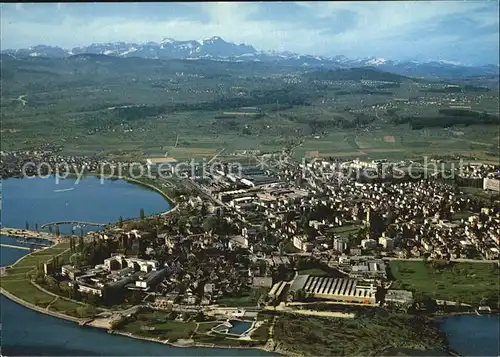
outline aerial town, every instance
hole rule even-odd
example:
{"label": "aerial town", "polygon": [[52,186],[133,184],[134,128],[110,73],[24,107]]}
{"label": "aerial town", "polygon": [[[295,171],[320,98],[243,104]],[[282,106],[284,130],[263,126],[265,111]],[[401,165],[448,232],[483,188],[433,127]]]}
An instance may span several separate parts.
{"label": "aerial town", "polygon": [[[209,321],[217,321],[209,333],[256,342],[254,332],[265,328],[264,337],[268,334],[270,325],[258,320],[258,314],[266,311],[314,316],[347,315],[356,310],[379,307],[407,311],[420,299],[413,290],[394,285],[390,264],[395,261],[466,262],[484,261],[499,262],[500,212],[498,203],[482,201],[466,195],[434,172],[426,179],[409,177],[411,162],[311,160],[299,163],[281,159],[273,164],[243,167],[235,174],[227,164],[219,163],[221,168],[205,172],[201,166],[179,172],[175,186],[175,208],[165,213],[133,220],[122,220],[103,229],[69,237],[57,237],[70,240],[70,256],[61,263],[58,258],[40,266],[36,283],[70,298],[100,306],[125,306],[146,307],[155,311],[176,311],[183,314],[176,321],[187,321],[201,314]],[[499,192],[500,166],[464,164],[458,168],[460,180],[479,180],[485,192]],[[55,173],[59,161],[70,159],[76,169],[96,170],[101,163],[97,159],[60,157],[49,160],[48,173]],[[144,183],[170,189],[162,177],[161,158],[140,163],[153,174]],[[2,167],[3,175],[17,175],[25,156],[36,157],[32,152],[7,155]],[[232,335],[230,320],[253,321],[251,328],[241,335]],[[105,316],[110,329],[120,329],[131,317],[123,315]],[[498,308],[491,299],[476,301],[476,308]],[[395,180],[395,172],[399,169],[407,175]],[[88,321],[103,320],[95,315]],[[174,190],[166,190],[172,197]]]}
{"label": "aerial town", "polygon": [[0,304],[1,356],[179,356],[500,356],[500,162],[499,1],[451,1],[445,2],[228,2],[77,3],[18,3],[1,5],[0,88]]}

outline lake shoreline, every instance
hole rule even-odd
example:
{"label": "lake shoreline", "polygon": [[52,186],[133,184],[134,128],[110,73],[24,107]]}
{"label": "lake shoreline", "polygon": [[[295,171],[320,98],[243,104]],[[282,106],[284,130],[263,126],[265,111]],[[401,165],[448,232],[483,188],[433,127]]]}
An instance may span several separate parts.
{"label": "lake shoreline", "polygon": [[20,305],[33,311],[60,319],[78,324],[82,328],[88,327],[102,330],[106,330],[110,334],[119,335],[135,339],[158,343],[177,348],[209,348],[218,349],[222,348],[227,349],[256,349],[268,352],[276,352],[265,348],[265,345],[261,346],[231,346],[211,344],[196,342],[183,344],[172,342],[167,342],[169,341],[141,336],[130,333],[110,329],[99,324],[92,324],[96,319],[91,320],[73,317],[68,315],[48,310],[32,304],[7,291],[5,288],[0,287],[0,294]]}
{"label": "lake shoreline", "polygon": [[[130,183],[139,185],[150,189],[159,193],[171,204],[176,204],[175,200],[166,193],[157,187],[151,184],[146,183],[131,177],[125,176],[105,176],[99,173],[93,172],[87,172],[80,177],[90,176],[91,177],[102,178],[112,180],[122,180]],[[75,178],[79,178],[80,176],[74,173],[70,173],[67,177],[64,178],[60,177],[59,179]],[[10,177],[2,178],[2,180],[15,179],[27,179],[23,176],[19,177],[15,176]],[[28,178],[35,178],[41,176],[31,176]],[[57,176],[54,172],[53,176]]]}
{"label": "lake shoreline", "polygon": [[162,340],[158,338],[147,337],[141,336],[126,332],[114,330],[108,330],[108,333],[113,334],[119,335],[135,339],[148,341],[151,342],[163,344],[178,348],[202,348],[225,349],[246,349],[244,350],[252,349],[256,349],[274,353],[276,352],[265,348],[265,345],[259,346],[233,346],[210,344],[206,343],[194,342],[190,342],[185,344],[173,342],[168,342],[168,340]]}
{"label": "lake shoreline", "polygon": [[[38,307],[31,304],[1,288],[0,293],[15,302],[31,310],[57,318],[69,321],[76,323],[82,327],[86,327],[97,328],[102,330],[106,330],[109,334],[119,335],[139,340],[142,340],[167,345],[177,348],[188,348],[239,349],[255,349],[273,353],[295,357],[303,355],[296,353],[280,349],[273,349],[269,348],[267,343],[260,346],[232,346],[192,342],[185,343],[168,342],[168,339],[164,340],[157,338],[151,338],[137,335],[117,330],[113,330],[98,324],[93,324],[93,322],[100,319],[96,319],[89,321],[89,319],[80,319],[60,313],[55,312]],[[451,316],[472,315],[467,313],[465,314],[456,314],[439,316],[439,318],[433,318],[434,321],[438,322],[447,317]],[[452,348],[448,346],[445,352],[452,356],[462,356]],[[388,347],[389,349],[394,347]]]}
{"label": "lake shoreline", "polygon": [[[146,183],[134,178],[126,176],[104,176],[101,174],[93,172],[87,172],[82,176],[89,176],[107,179],[114,180],[123,180],[130,183],[145,187],[157,192],[164,197],[168,203],[175,206],[176,201],[166,193],[157,187],[151,184]],[[78,175],[74,174],[70,174],[69,177],[78,177]],[[173,210],[174,206],[171,210]]]}
{"label": "lake shoreline", "polygon": [[[76,323],[82,328],[89,327],[107,331],[110,334],[120,335],[134,339],[148,341],[171,346],[177,348],[202,348],[225,349],[254,349],[288,356],[297,357],[303,355],[288,351],[279,348],[273,350],[267,343],[260,346],[232,346],[192,342],[183,343],[169,342],[166,340],[151,338],[137,335],[121,331],[113,330],[99,324],[93,324],[93,322],[100,319],[83,319],[44,309],[29,303],[4,289],[0,287],[0,293],[6,297],[24,307],[34,311],[60,319]],[[477,314],[464,312],[466,313],[451,313],[443,315],[429,317],[436,322],[441,323],[446,318],[453,316],[476,316]],[[445,352],[452,356],[462,356],[455,350],[449,346]],[[497,316],[500,314],[496,313],[497,314],[479,315],[482,316]],[[17,260],[19,261],[30,255],[30,253]],[[445,340],[449,343],[447,335]],[[387,347],[389,349],[394,347]]]}

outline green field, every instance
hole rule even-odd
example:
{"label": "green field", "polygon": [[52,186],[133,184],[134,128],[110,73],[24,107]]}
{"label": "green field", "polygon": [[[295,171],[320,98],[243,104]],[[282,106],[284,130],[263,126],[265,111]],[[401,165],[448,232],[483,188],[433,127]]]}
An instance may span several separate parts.
{"label": "green field", "polygon": [[255,289],[251,291],[245,292],[237,296],[226,296],[222,297],[217,300],[217,304],[228,307],[241,307],[256,306],[259,299],[261,295],[266,295],[269,289],[265,288]]}
{"label": "green field", "polygon": [[334,227],[333,232],[338,236],[347,238],[350,234],[356,235],[356,233],[360,230],[361,226],[357,225],[348,225],[344,226]]}
{"label": "green field", "polygon": [[54,255],[58,255],[69,249],[69,242],[63,242],[65,243],[60,243],[49,248],[41,250],[36,251],[33,253],[27,256],[18,262],[12,267],[16,269],[23,268],[27,269],[31,267],[33,269],[38,266],[38,264],[47,262],[51,260]]}
{"label": "green field", "polygon": [[496,307],[499,300],[498,292],[500,288],[500,271],[493,261],[491,264],[483,263],[452,263],[448,266],[440,269],[433,268],[430,263],[410,261],[390,261],[390,270],[395,280],[392,289],[406,289],[426,295],[436,299],[455,301],[472,304],[489,303]]}
{"label": "green field", "polygon": [[197,330],[196,331],[197,334],[204,334],[210,332],[212,328],[213,328],[221,324],[220,320],[216,322],[205,322],[199,323],[199,326]]}
{"label": "green field", "polygon": [[180,339],[190,339],[195,330],[197,323],[189,322],[181,322],[170,319],[169,313],[158,311],[140,312],[133,320],[128,322],[119,329],[140,336],[157,338],[174,342]]}
{"label": "green field", "polygon": [[[63,145],[63,155],[97,154],[129,160],[168,154],[180,160],[209,157],[224,147],[226,156],[237,150],[249,149],[272,153],[301,142],[293,154],[297,159],[314,151],[324,157],[376,159],[381,158],[412,158],[426,155],[454,153],[486,159],[498,159],[498,125],[485,124],[479,120],[471,125],[457,125],[448,131],[448,125],[440,124],[438,109],[450,107],[450,93],[425,93],[420,80],[363,69],[354,69],[349,72],[305,72],[303,68],[274,65],[175,60],[163,61],[122,59],[110,57],[97,59],[20,59],[6,58],[2,61],[4,89],[2,93],[2,149],[6,151],[39,146],[50,142]],[[498,87],[490,82],[488,93],[471,93],[474,113],[498,114]],[[399,124],[392,115],[439,119],[429,121],[423,129],[415,130],[406,122]],[[396,85],[383,90],[363,83],[361,80],[395,81]],[[257,106],[261,115],[239,113],[243,106]],[[300,79],[300,83],[292,85],[283,82],[284,75],[292,75]],[[238,113],[232,118],[219,118],[223,112]],[[183,72],[194,76],[178,76],[178,72]],[[463,93],[454,95],[460,103]],[[389,108],[397,113],[388,114]]]}
{"label": "green field", "polygon": [[319,268],[309,268],[311,269],[298,270],[298,274],[304,275],[323,276],[327,276],[331,275],[327,272]]}
{"label": "green field", "polygon": [[14,295],[32,304],[45,308],[48,304],[54,300],[54,297],[40,290],[34,286],[27,280],[23,280],[21,281],[2,281],[1,284],[2,288]]}
{"label": "green field", "polygon": [[263,343],[268,340],[269,336],[269,332],[271,324],[269,321],[265,321],[264,323],[252,332],[251,337],[252,339],[262,341]]}
{"label": "green field", "polygon": [[76,308],[81,308],[83,305],[60,298],[56,300],[54,296],[46,293],[33,285],[30,281],[30,273],[34,271],[38,265],[51,261],[54,256],[58,256],[61,262],[69,251],[69,243],[63,242],[46,249],[37,251],[27,256],[12,266],[7,269],[8,274],[0,279],[0,286],[17,297],[27,302],[40,307],[45,308],[51,303],[49,310],[59,312],[76,317],[81,317]]}

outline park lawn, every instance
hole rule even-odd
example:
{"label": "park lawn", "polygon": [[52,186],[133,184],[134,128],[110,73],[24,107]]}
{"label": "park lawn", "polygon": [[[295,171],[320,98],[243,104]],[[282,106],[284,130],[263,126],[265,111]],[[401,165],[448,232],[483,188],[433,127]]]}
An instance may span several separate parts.
{"label": "park lawn", "polygon": [[330,274],[320,268],[309,268],[311,269],[298,270],[298,274],[303,275],[323,276],[329,276]]}
{"label": "park lawn", "polygon": [[269,332],[271,324],[267,321],[264,322],[264,323],[252,332],[251,337],[252,339],[261,341],[264,343],[266,342],[269,336]]}
{"label": "park lawn", "polygon": [[69,242],[62,242],[64,243],[59,243],[49,248],[37,251],[27,256],[14,265],[13,268],[17,268],[24,267],[22,268],[31,267],[36,267],[39,263],[43,263],[47,262],[51,260],[53,256],[57,256],[69,249]]}
{"label": "park lawn", "polygon": [[27,280],[10,281],[1,279],[1,286],[10,293],[21,299],[26,301],[32,304],[45,308],[48,304],[54,300],[54,296],[48,294],[40,290],[34,286]]}
{"label": "park lawn", "polygon": [[334,227],[333,232],[338,236],[347,238],[349,235],[350,234],[354,234],[354,235],[359,231],[360,227],[359,225],[348,225],[344,226]]}
{"label": "park lawn", "polygon": [[81,317],[77,310],[78,309],[85,305],[83,305],[77,304],[77,303],[66,300],[60,298],[51,304],[49,309],[52,311],[58,312],[64,314],[75,317]]}
{"label": "park lawn", "polygon": [[256,306],[259,297],[256,293],[248,292],[238,296],[229,296],[223,297],[217,300],[217,303],[222,306],[235,307]]}
{"label": "park lawn", "polygon": [[12,275],[16,275],[25,274],[33,270],[33,267],[29,266],[21,267],[14,266],[16,267],[11,267],[7,268],[8,276]]}
{"label": "park lawn", "polygon": [[9,274],[4,276],[2,276],[0,285],[4,286],[3,285],[4,282],[15,282],[28,280],[27,276],[25,275],[28,273],[21,273],[11,274],[9,271]]}
{"label": "park lawn", "polygon": [[196,332],[199,334],[204,334],[208,332],[213,328],[221,324],[223,322],[218,321],[216,322],[200,322],[198,328]]}
{"label": "park lawn", "polygon": [[433,298],[438,299],[454,301],[459,301],[463,303],[476,304],[487,301],[497,304],[498,298],[500,271],[493,261],[491,264],[483,263],[453,263],[448,267],[437,269],[433,268],[430,264],[422,261],[391,261],[390,266],[391,272],[395,280],[394,288],[399,288],[406,289],[428,295]]}
{"label": "park lawn", "polygon": [[[17,297],[35,305],[42,307],[45,307],[54,300],[54,296],[51,295],[44,292],[32,285],[27,276],[28,273],[35,269],[38,264],[47,262],[51,260],[53,256],[59,256],[69,248],[69,243],[66,242],[55,245],[49,248],[35,252],[21,260],[8,269],[8,275],[4,276],[0,281],[1,287]],[[64,303],[56,301],[54,306],[59,306]]]}
{"label": "park lawn", "polygon": [[[180,322],[172,320],[167,320],[160,322],[158,321],[145,319],[145,320],[138,319],[138,320],[128,323],[121,329],[125,331],[140,336],[167,339],[171,342],[175,342],[179,339],[189,339],[195,330],[197,324],[189,322]],[[154,330],[143,330],[142,327],[154,327]]]}

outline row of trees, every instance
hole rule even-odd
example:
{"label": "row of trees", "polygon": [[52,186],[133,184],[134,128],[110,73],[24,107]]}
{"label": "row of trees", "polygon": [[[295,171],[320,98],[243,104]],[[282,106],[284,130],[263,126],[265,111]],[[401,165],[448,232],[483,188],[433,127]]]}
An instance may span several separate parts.
{"label": "row of trees", "polygon": [[[60,230],[59,225],[56,225],[55,232],[56,236],[60,236]],[[26,230],[30,230],[30,223],[27,221],[25,221],[25,228]],[[38,231],[39,229],[38,223],[35,223],[34,227],[35,231]],[[51,233],[54,231],[52,226],[48,226],[49,232]]]}
{"label": "row of trees", "polygon": [[[30,229],[30,225],[28,221],[26,221],[25,224],[25,229],[28,230]],[[34,229],[35,227],[35,231],[38,231],[38,223],[36,223]]]}

